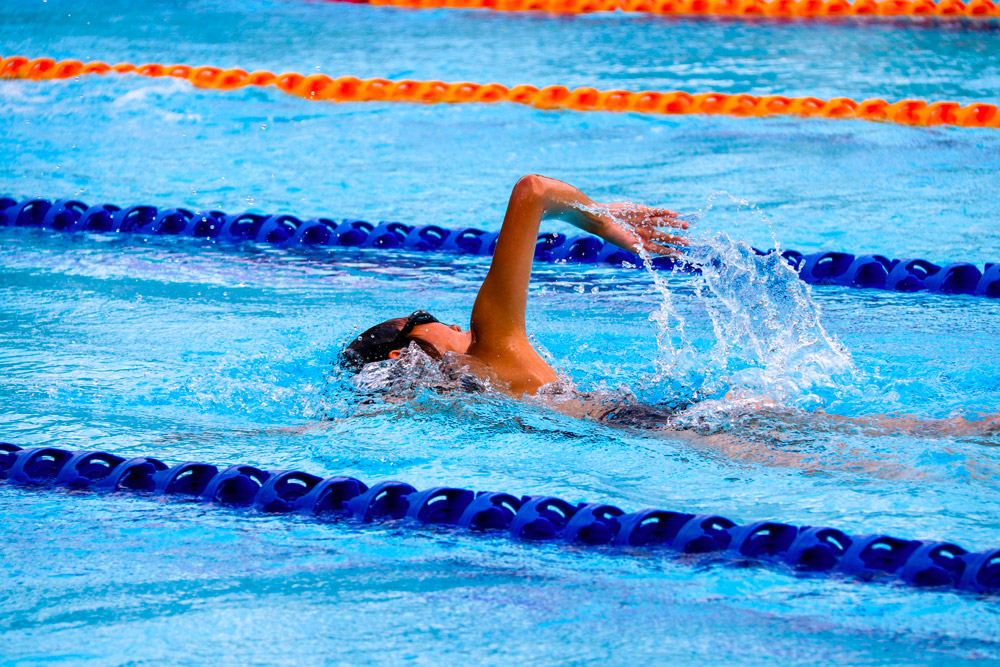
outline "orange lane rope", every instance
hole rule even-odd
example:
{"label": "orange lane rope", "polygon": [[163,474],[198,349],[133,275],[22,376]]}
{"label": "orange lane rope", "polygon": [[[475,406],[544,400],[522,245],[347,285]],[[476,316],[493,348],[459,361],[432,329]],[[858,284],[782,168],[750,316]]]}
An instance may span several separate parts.
{"label": "orange lane rope", "polygon": [[843,97],[826,100],[813,97],[760,96],[716,93],[600,91],[591,87],[569,88],[562,86],[538,87],[520,84],[511,88],[495,83],[483,84],[459,82],[371,79],[364,80],[348,76],[335,79],[323,74],[304,75],[295,73],[274,74],[270,72],[180,65],[84,63],[76,60],[30,59],[15,56],[0,60],[0,79],[24,79],[41,80],[73,78],[85,74],[132,73],[152,77],[173,77],[185,79],[200,88],[229,90],[249,86],[275,86],[284,92],[311,100],[346,102],[379,101],[422,103],[491,103],[507,101],[545,109],[563,108],[584,111],[630,112],[660,114],[701,114],[747,116],[791,115],[832,118],[850,118],[913,125],[947,125],[1000,128],[1000,114],[996,105],[983,103],[927,102],[919,100],[904,100],[893,103],[880,99],[871,99],[859,102]]}
{"label": "orange lane rope", "polygon": [[584,13],[616,11],[670,15],[710,15],[787,17],[894,16],[990,18],[1000,17],[1000,6],[992,0],[942,0],[938,2],[930,0],[658,0],[369,0],[369,4],[419,8],[458,8],[487,9],[499,11],[543,11],[561,13]]}

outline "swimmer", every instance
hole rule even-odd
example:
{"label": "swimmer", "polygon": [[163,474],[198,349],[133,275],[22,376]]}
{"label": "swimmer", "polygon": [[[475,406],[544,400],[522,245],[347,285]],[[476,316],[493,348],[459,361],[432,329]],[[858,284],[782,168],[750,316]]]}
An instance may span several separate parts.
{"label": "swimmer", "polygon": [[442,323],[425,311],[419,310],[407,317],[387,320],[365,331],[346,347],[342,355],[342,363],[356,373],[369,363],[399,358],[412,343],[434,359],[450,358],[497,389],[515,398],[535,394],[542,386],[560,381],[557,374],[534,348],[528,338],[525,321],[527,297],[539,227],[543,219],[561,219],[626,250],[634,251],[638,245],[653,255],[679,255],[678,248],[687,244],[685,237],[664,230],[683,230],[689,227],[674,211],[629,203],[598,204],[574,187],[557,180],[537,175],[527,175],[518,181],[512,191],[489,271],[474,302],[468,330]]}
{"label": "swimmer", "polygon": [[[525,320],[527,297],[539,227],[543,219],[561,219],[628,251],[642,249],[654,256],[680,256],[680,249],[689,243],[679,232],[690,227],[675,211],[626,202],[598,204],[570,184],[538,175],[522,177],[513,188],[488,274],[480,288],[472,309],[469,330],[443,323],[421,309],[408,316],[387,320],[363,332],[342,351],[341,364],[356,374],[369,364],[398,359],[414,346],[459,374],[473,375],[493,389],[519,399],[545,392],[548,406],[573,417],[588,418],[620,426],[676,432],[675,408],[619,401],[605,403],[585,393],[566,389],[558,375],[534,348],[527,335]],[[806,418],[853,429],[864,429],[885,434],[993,435],[1000,431],[1000,414],[985,415],[975,421],[963,418],[937,419],[879,416],[852,418],[816,412]],[[726,396],[754,412],[781,415],[780,407],[764,397],[740,397],[738,388]],[[741,440],[738,447],[745,450],[746,442]],[[800,422],[806,415],[792,418]]]}

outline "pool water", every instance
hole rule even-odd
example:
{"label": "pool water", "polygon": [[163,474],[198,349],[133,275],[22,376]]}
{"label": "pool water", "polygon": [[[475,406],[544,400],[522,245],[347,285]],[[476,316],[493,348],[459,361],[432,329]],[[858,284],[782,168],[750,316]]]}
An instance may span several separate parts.
{"label": "pool water", "polygon": [[[543,111],[522,107],[311,103],[270,88],[219,92],[130,75],[51,82],[0,81],[0,195],[350,217],[498,229],[509,189],[522,173],[541,172],[574,183],[600,201],[625,198],[677,208],[693,219],[697,252],[740,270],[693,277],[570,265],[538,265],[529,304],[529,330],[557,367],[578,386],[655,403],[694,393],[712,398],[685,415],[692,430],[677,434],[618,428],[563,416],[544,402],[415,390],[410,400],[365,402],[332,363],[343,344],[373,322],[421,308],[463,325],[488,265],[484,258],[347,250],[301,253],[173,239],[0,230],[0,441],[183,459],[407,481],[419,488],[444,485],[700,512],[956,542],[971,550],[999,547],[997,435],[897,435],[850,428],[813,414],[963,417],[1000,410],[1000,300],[803,286],[785,270],[749,255],[746,244],[918,256],[933,260],[1000,261],[1000,135],[994,130],[782,118],[671,117]],[[816,576],[732,560],[529,544],[390,522],[371,526],[262,515],[170,500],[0,487],[2,662],[149,663],[531,662],[536,664],[665,662],[958,664],[1000,659],[996,598]],[[621,88],[1000,102],[997,22],[800,22],[673,19],[615,15],[564,17],[439,10],[417,11],[289,0],[130,3],[47,1],[0,7],[2,55],[217,65],[276,71]],[[718,399],[736,384],[779,400],[784,408],[756,414]]]}

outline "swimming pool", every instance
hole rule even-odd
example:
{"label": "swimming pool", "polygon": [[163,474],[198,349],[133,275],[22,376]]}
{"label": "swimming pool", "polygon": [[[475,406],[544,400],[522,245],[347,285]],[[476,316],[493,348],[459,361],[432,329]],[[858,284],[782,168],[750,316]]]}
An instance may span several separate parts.
{"label": "swimming pool", "polygon": [[[233,251],[177,239],[59,235],[2,228],[0,242],[0,440],[259,466],[407,481],[421,488],[441,484],[724,514],[745,521],[768,518],[956,542],[972,550],[998,546],[996,439],[840,433],[811,422],[782,432],[739,418],[724,431],[748,437],[750,453],[570,419],[536,405],[426,393],[405,404],[362,405],[329,364],[356,328],[421,306],[450,321],[466,313],[487,266],[484,259],[346,250],[300,254],[259,247]],[[689,661],[889,663],[997,659],[995,599],[815,577],[709,558],[633,557],[384,524],[368,527],[207,510],[203,505],[0,487],[4,660],[235,662],[611,662]],[[339,105],[311,103],[270,90],[205,91],[178,81],[95,77],[74,82],[0,82],[2,194],[320,215],[498,228],[509,188],[522,173],[539,172],[571,181],[598,199],[628,197],[697,214],[699,239],[723,232],[749,243],[982,262],[998,260],[997,132],[989,129],[925,128],[794,118],[663,117],[542,111],[512,106]],[[0,38],[4,54],[200,64],[355,75],[615,87],[998,102],[997,24],[894,22],[780,23],[600,15],[577,17],[428,11],[298,2],[49,3],[3,9]],[[717,339],[706,313],[719,299],[697,279],[665,276],[676,321],[684,321],[688,384],[737,376],[783,394],[791,406],[851,415],[894,412],[936,417],[997,410],[998,301],[968,297],[814,288],[808,292],[833,343],[825,344],[800,305],[757,333],[765,353],[748,352],[748,329],[733,329],[713,360]],[[531,303],[531,330],[560,366],[584,387],[626,387],[647,402],[668,398],[678,387],[657,374],[658,363],[675,359],[655,338],[664,299],[648,274],[540,264]],[[336,420],[304,432],[288,430],[326,417]]]}

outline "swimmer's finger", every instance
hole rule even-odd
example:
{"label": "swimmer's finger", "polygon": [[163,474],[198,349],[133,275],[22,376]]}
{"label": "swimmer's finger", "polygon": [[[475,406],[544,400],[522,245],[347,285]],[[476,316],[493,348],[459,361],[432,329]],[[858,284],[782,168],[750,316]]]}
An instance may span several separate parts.
{"label": "swimmer's finger", "polygon": [[681,257],[681,252],[675,248],[651,242],[647,242],[643,245],[647,252],[660,256]]}
{"label": "swimmer's finger", "polygon": [[686,229],[690,226],[688,222],[672,216],[664,216],[657,219],[658,225],[659,226],[669,227],[681,229]]}
{"label": "swimmer's finger", "polygon": [[687,238],[679,236],[667,234],[663,232],[654,230],[650,233],[649,238],[652,241],[664,245],[686,246],[690,243]]}
{"label": "swimmer's finger", "polygon": [[677,218],[679,214],[676,212],[669,209],[661,208],[652,208],[652,206],[649,210],[649,215],[652,217],[658,217]]}

